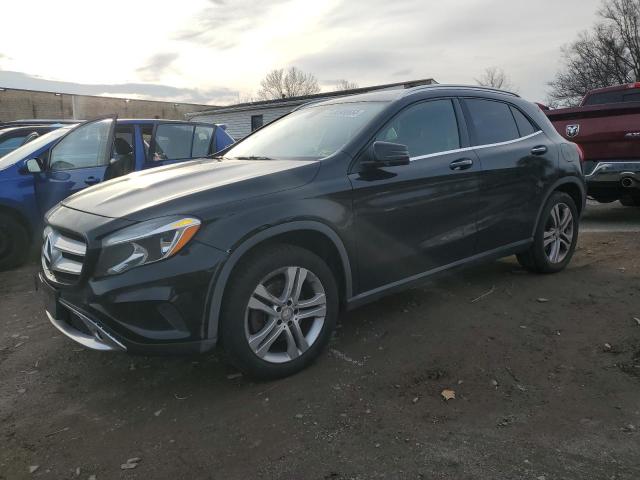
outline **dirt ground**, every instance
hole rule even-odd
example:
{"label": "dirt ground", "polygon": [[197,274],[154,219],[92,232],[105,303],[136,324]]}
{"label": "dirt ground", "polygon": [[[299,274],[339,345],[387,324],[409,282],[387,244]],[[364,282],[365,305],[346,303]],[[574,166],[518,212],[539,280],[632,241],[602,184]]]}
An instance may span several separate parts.
{"label": "dirt ground", "polygon": [[[0,478],[85,479],[459,479],[640,479],[640,320],[640,285],[640,210],[598,206],[590,208],[574,261],[564,273],[541,277],[523,272],[512,258],[442,277],[421,288],[398,294],[344,315],[330,348],[313,367],[291,378],[271,383],[253,383],[238,375],[215,354],[188,358],[148,358],[86,351],[60,335],[46,321],[32,287],[35,264],[0,276]],[[120,466],[132,457],[140,457],[136,468],[123,470]],[[446,401],[440,396],[444,388],[454,390],[456,398]]]}

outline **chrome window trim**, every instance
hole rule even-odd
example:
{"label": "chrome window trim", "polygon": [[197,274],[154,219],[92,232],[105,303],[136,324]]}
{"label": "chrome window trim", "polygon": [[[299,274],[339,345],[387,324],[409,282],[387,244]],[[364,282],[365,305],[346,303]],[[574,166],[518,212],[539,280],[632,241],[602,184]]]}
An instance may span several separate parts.
{"label": "chrome window trim", "polygon": [[434,153],[420,156],[410,157],[410,161],[415,161],[434,157],[454,153],[458,153],[465,152],[473,150],[496,147],[516,143],[536,136],[544,132],[542,129],[523,137],[520,137],[516,139],[492,144],[486,144],[456,149],[439,152]]}

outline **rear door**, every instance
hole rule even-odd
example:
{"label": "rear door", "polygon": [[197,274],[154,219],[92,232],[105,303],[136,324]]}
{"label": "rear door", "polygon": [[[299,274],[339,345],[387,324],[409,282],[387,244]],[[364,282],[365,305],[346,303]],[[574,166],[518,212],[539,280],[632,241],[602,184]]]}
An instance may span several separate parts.
{"label": "rear door", "polygon": [[464,107],[474,148],[482,166],[482,180],[478,208],[478,252],[484,252],[526,240],[531,237],[546,178],[554,175],[558,157],[556,146],[532,120],[515,105],[493,99],[481,98],[464,98]]}
{"label": "rear door", "polygon": [[45,164],[45,169],[35,177],[36,195],[41,212],[45,212],[65,198],[83,189],[102,181],[111,158],[115,124],[116,120],[115,116],[101,118],[87,122],[71,130],[56,143],[49,151]]}

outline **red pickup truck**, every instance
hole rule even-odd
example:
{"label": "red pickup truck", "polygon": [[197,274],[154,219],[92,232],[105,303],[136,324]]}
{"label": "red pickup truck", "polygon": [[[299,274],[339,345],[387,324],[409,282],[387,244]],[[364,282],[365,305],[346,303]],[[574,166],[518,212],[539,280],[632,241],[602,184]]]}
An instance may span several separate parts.
{"label": "red pickup truck", "polygon": [[560,134],[566,139],[579,145],[583,154],[583,169],[587,183],[589,196],[600,202],[606,203],[618,200],[625,206],[640,206],[640,83],[629,84],[593,90],[584,97],[579,108],[543,109]]}

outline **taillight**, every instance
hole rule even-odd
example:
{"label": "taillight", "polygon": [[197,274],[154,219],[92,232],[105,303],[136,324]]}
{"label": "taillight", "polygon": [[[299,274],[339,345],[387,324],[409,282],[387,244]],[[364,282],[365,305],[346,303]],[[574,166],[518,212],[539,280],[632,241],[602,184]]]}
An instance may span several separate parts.
{"label": "taillight", "polygon": [[634,83],[628,84],[627,88],[632,89],[636,88],[640,88],[640,82],[638,82]]}

